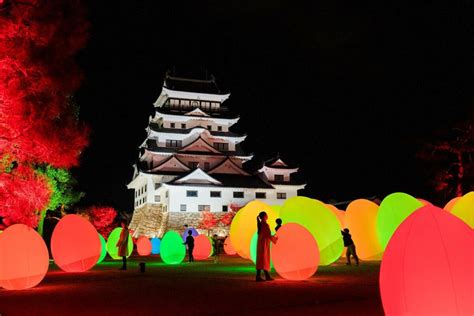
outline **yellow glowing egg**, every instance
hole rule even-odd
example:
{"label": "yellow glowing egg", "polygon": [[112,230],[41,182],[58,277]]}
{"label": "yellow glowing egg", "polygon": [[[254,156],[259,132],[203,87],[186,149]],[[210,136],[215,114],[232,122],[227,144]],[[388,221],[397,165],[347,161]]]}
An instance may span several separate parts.
{"label": "yellow glowing egg", "polygon": [[346,225],[349,230],[356,247],[357,254],[361,259],[368,260],[380,260],[382,256],[383,252],[377,237],[376,230],[376,222],[378,209],[378,205],[371,201],[364,199],[359,199],[351,202],[346,209]]}
{"label": "yellow glowing egg", "polygon": [[454,206],[461,198],[462,197],[456,197],[452,199],[444,206],[444,208],[443,209],[449,212],[451,212]]}
{"label": "yellow glowing egg", "polygon": [[231,224],[230,233],[231,242],[236,252],[243,258],[250,259],[250,245],[253,234],[257,231],[257,217],[260,212],[265,211],[268,216],[268,222],[273,233],[274,231],[274,224],[277,217],[277,212],[270,206],[258,200],[255,200],[250,202],[238,211]]}
{"label": "yellow glowing egg", "polygon": [[308,230],[314,237],[319,247],[320,253],[320,265],[328,265],[337,260],[341,255],[344,248],[340,228],[340,223],[336,216],[325,204],[317,200],[311,199],[306,197],[296,196],[286,200],[281,209],[281,216],[283,224],[292,223],[300,224]]}
{"label": "yellow glowing egg", "polygon": [[466,194],[456,202],[452,209],[451,213],[463,221],[474,230],[474,191],[473,191]]}

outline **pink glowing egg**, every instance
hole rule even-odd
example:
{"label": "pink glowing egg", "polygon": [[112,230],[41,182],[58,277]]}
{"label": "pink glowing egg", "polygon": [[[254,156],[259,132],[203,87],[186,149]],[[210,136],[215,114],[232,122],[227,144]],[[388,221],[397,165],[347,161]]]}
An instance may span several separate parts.
{"label": "pink glowing egg", "polygon": [[20,290],[30,288],[35,286],[41,282],[47,273],[49,265],[49,256],[47,247],[41,236],[33,229],[22,224],[16,224],[7,228],[0,236],[0,286],[6,289],[13,290]]}
{"label": "pink glowing egg", "polygon": [[382,260],[379,281],[383,307],[386,315],[473,315],[474,311],[473,306],[472,288],[474,277],[474,270],[473,251],[466,257],[466,247],[471,247],[474,243],[474,235],[471,229],[463,222],[449,213],[432,205],[428,205],[417,210],[406,218],[396,230],[388,244]]}
{"label": "pink glowing egg", "polygon": [[55,263],[63,270],[67,272],[83,272],[92,268],[97,262],[100,257],[102,249],[101,241],[95,228],[87,219],[77,215],[71,214],[63,217],[55,227],[51,239],[51,250]]}
{"label": "pink glowing egg", "polygon": [[138,238],[137,243],[137,251],[140,256],[147,256],[151,254],[152,249],[152,245],[150,241],[147,237],[143,236],[142,236]]}
{"label": "pink glowing egg", "polygon": [[208,259],[212,252],[212,246],[210,241],[208,237],[204,235],[200,235],[194,238],[194,249],[193,253],[194,259],[199,260],[203,260]]}
{"label": "pink glowing egg", "polygon": [[225,239],[224,246],[224,250],[226,254],[231,255],[235,255],[237,253],[232,245],[230,237],[228,237]]}
{"label": "pink glowing egg", "polygon": [[320,259],[319,249],[316,241],[310,231],[298,224],[294,223],[283,224],[277,232],[278,241],[271,248],[271,255],[276,272],[283,278],[291,280],[304,280],[309,278],[317,271]]}

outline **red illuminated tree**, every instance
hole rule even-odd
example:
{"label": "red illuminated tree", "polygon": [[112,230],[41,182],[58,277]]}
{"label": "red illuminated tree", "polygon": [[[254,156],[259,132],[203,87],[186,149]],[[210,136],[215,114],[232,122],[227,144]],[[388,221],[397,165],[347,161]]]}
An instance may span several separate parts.
{"label": "red illuminated tree", "polygon": [[107,207],[93,206],[83,211],[83,215],[88,218],[91,223],[104,238],[106,239],[115,226],[114,222],[117,216],[117,211],[111,207]]}
{"label": "red illuminated tree", "polygon": [[214,228],[215,228],[219,221],[219,220],[215,214],[209,211],[203,211],[201,215],[201,221],[198,228],[207,230],[208,232]]}
{"label": "red illuminated tree", "polygon": [[13,224],[20,223],[25,224],[31,227],[36,227],[39,219],[39,211],[45,208],[48,204],[50,200],[52,191],[49,186],[47,178],[43,175],[37,173],[31,168],[27,166],[20,166],[9,173],[4,172],[0,174],[0,215],[3,223],[0,227],[4,228]]}
{"label": "red illuminated tree", "polygon": [[51,190],[33,170],[39,166],[51,165],[53,167],[66,169],[78,165],[79,155],[88,142],[88,129],[77,120],[77,109],[71,96],[78,87],[82,77],[73,57],[86,43],[88,26],[83,9],[78,0],[19,0],[0,1],[0,158],[3,167],[0,171],[0,186],[4,190],[0,198],[0,205],[9,205],[9,208],[2,208],[3,225],[9,225],[15,222],[21,222],[33,227],[37,225],[37,213],[49,204],[44,198],[51,195]]}
{"label": "red illuminated tree", "polygon": [[472,158],[474,151],[474,123],[469,120],[461,123],[457,126],[439,136],[436,142],[425,144],[418,153],[418,157],[422,160],[424,164],[423,168],[429,175],[430,181],[435,191],[442,194],[444,201],[455,196],[462,196],[464,192],[473,189],[472,181],[474,178],[474,162]]}

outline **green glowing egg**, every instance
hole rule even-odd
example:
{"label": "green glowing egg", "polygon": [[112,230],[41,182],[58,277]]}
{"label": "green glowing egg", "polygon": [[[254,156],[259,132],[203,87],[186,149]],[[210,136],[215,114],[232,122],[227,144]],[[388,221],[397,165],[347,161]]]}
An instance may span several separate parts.
{"label": "green glowing egg", "polygon": [[163,237],[161,241],[160,248],[160,252],[161,258],[165,264],[178,264],[182,262],[185,257],[186,253],[186,248],[183,244],[182,238],[177,232],[173,231],[168,231]]}
{"label": "green glowing egg", "polygon": [[99,236],[101,243],[101,253],[99,258],[97,262],[98,263],[102,262],[104,259],[107,253],[107,247],[106,242],[102,235],[100,233]]}
{"label": "green glowing egg", "polygon": [[454,215],[459,218],[474,230],[474,192],[469,192],[459,199],[454,205],[451,212]]}
{"label": "green glowing egg", "polygon": [[384,250],[393,234],[400,224],[412,213],[417,209],[423,206],[423,203],[410,195],[405,193],[397,192],[398,193],[393,193],[385,197],[381,203],[378,210],[376,222],[376,230],[378,239],[383,251]]}
{"label": "green glowing egg", "polygon": [[313,236],[317,242],[320,252],[320,260],[319,265],[328,265],[336,261],[341,255],[344,249],[343,242],[340,230],[340,224],[338,219],[334,213],[323,203],[317,200],[300,196],[296,196],[286,200],[280,211],[280,216],[284,224],[291,223],[296,223],[301,225],[307,229]]}
{"label": "green glowing egg", "polygon": [[[112,259],[117,260],[122,259],[118,254],[118,250],[117,243],[119,240],[122,229],[121,227],[117,227],[110,233],[106,243],[107,245],[107,251]],[[129,257],[133,250],[133,243],[132,239],[129,234],[128,238],[128,242],[127,246],[128,250],[128,256],[126,257]]]}

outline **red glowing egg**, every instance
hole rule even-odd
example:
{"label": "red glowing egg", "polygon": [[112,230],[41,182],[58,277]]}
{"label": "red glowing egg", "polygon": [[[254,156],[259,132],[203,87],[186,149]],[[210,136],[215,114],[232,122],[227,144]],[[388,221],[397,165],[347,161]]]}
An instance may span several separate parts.
{"label": "red glowing egg", "polygon": [[200,235],[194,238],[194,249],[193,253],[194,259],[199,260],[203,260],[209,258],[212,252],[212,246],[210,241],[208,237],[204,235]]}
{"label": "red glowing egg", "polygon": [[101,241],[95,228],[88,220],[78,215],[70,214],[62,218],[55,227],[51,239],[51,250],[54,261],[61,269],[67,272],[83,272],[92,268],[97,262],[100,257],[102,249]]}
{"label": "red glowing egg", "polygon": [[271,255],[276,272],[283,278],[291,280],[304,280],[309,278],[317,271],[320,259],[319,249],[316,241],[311,233],[307,229],[300,225],[295,223],[289,223],[281,226],[277,233],[278,241],[271,248]]}
{"label": "red glowing egg", "polygon": [[19,290],[33,287],[40,283],[46,275],[49,265],[49,257],[48,250],[44,241],[40,235],[33,229],[23,224],[16,224],[7,228],[0,236],[0,286],[6,289],[13,290]]}
{"label": "red glowing egg", "polygon": [[382,260],[380,272],[380,290],[385,314],[390,315],[473,315],[474,311],[473,307],[472,286],[474,278],[474,270],[473,251],[466,257],[466,247],[471,247],[474,242],[474,235],[471,229],[463,222],[449,213],[429,204],[419,209],[406,218],[396,230],[389,242]]}
{"label": "red glowing egg", "polygon": [[142,236],[138,238],[137,243],[137,251],[140,256],[147,256],[151,254],[152,249],[152,245],[150,241],[147,237],[143,236]]}
{"label": "red glowing egg", "polygon": [[231,241],[230,237],[227,237],[225,240],[224,245],[224,249],[225,253],[229,255],[233,255],[237,254],[237,253],[232,244]]}

